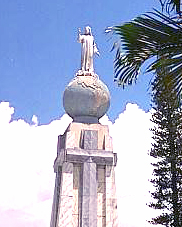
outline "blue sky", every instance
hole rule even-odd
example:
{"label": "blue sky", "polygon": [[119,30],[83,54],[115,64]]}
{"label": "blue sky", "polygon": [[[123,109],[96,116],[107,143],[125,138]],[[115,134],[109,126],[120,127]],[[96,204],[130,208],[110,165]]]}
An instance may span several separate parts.
{"label": "blue sky", "polygon": [[148,128],[152,128],[150,106],[151,95],[148,86],[152,75],[141,75],[136,85],[124,89],[118,88],[114,82],[113,65],[114,53],[110,52],[112,42],[103,30],[108,26],[116,25],[130,20],[140,14],[160,6],[157,0],[134,0],[123,1],[115,0],[111,1],[103,0],[96,1],[37,0],[0,0],[0,141],[0,177],[1,181],[0,194],[0,227],[49,227],[55,176],[53,170],[53,164],[56,156],[57,136],[63,134],[71,119],[65,114],[62,104],[62,97],[65,87],[75,75],[80,66],[81,45],[77,41],[77,31],[79,27],[83,30],[86,25],[90,25],[100,52],[100,57],[95,58],[95,70],[99,77],[109,88],[111,95],[111,105],[107,115],[101,119],[101,123],[109,126],[110,133],[113,138],[114,151],[118,156],[116,171],[116,189],[118,193],[118,212],[120,220],[120,227],[150,227],[145,220],[150,220],[154,213],[146,204],[150,199],[149,191],[152,187],[148,180],[151,176],[152,170],[150,163],[152,162],[148,152],[151,147],[151,133]]}
{"label": "blue sky", "polygon": [[89,1],[80,0],[76,1],[56,0],[30,0],[9,0],[5,1],[1,0],[0,5],[0,101],[8,101],[16,110],[13,119],[22,118],[29,122],[34,114],[39,117],[39,124],[46,124],[64,114],[64,110],[62,104],[62,95],[65,87],[74,76],[80,65],[80,45],[77,41],[77,30],[80,26],[82,30],[87,25],[91,26],[98,47],[100,52],[100,57],[95,59],[95,71],[107,85],[111,93],[111,106],[108,113],[111,120],[114,121],[119,113],[123,111],[127,102],[138,103],[140,107],[147,111],[150,107],[150,95],[147,90],[151,75],[146,75],[140,78],[136,86],[128,88],[124,91],[113,82],[113,65],[114,53],[109,52],[112,46],[112,41],[109,41],[109,37],[104,33],[104,29],[108,26],[116,25],[129,20],[140,14],[150,10],[154,7],[160,6],[157,0],[152,0],[132,0],[124,1],[120,0],[107,1],[109,0]]}

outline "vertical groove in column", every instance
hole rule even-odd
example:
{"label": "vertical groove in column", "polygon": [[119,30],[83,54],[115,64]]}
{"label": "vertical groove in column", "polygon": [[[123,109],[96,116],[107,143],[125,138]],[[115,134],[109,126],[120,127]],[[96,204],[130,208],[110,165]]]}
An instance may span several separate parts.
{"label": "vertical groove in column", "polygon": [[83,165],[83,183],[82,202],[82,227],[97,227],[97,191],[96,172],[96,164],[91,162],[85,162]]}
{"label": "vertical groove in column", "polygon": [[72,218],[73,227],[80,227],[80,208],[81,200],[80,202],[81,198],[81,190],[80,192],[81,188],[80,186],[81,180],[80,181],[81,177],[81,164],[74,164],[73,167],[73,220]]}
{"label": "vertical groove in column", "polygon": [[105,170],[105,166],[97,166],[97,227],[106,227],[106,183]]}

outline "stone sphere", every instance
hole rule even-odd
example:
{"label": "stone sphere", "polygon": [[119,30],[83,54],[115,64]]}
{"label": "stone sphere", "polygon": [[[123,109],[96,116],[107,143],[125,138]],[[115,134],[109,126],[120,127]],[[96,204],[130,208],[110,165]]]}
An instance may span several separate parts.
{"label": "stone sphere", "polygon": [[65,90],[63,96],[63,105],[65,110],[68,115],[75,119],[79,117],[93,117],[98,119],[102,117],[107,111],[110,105],[110,96],[109,91],[107,87],[98,77],[94,76],[76,76],[68,85]]}

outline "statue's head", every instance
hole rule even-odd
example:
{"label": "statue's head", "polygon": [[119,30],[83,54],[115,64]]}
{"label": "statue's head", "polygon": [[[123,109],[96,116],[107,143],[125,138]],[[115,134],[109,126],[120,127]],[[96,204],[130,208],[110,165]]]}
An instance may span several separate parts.
{"label": "statue's head", "polygon": [[85,28],[85,34],[87,35],[91,35],[91,27],[87,26]]}

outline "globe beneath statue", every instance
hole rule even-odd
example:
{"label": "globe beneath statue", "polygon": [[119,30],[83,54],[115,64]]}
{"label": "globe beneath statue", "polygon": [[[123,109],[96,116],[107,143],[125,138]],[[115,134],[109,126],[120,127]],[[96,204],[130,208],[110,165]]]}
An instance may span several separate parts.
{"label": "globe beneath statue", "polygon": [[69,83],[64,92],[63,97],[63,105],[66,112],[70,117],[72,117],[75,122],[92,123],[98,123],[99,118],[100,118],[106,113],[109,108],[110,104],[110,96],[109,91],[106,85],[100,80],[96,74],[94,76],[92,75],[85,75],[87,76],[82,75],[78,75]]}

